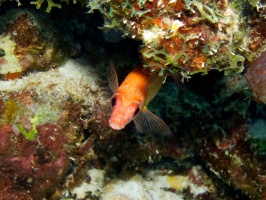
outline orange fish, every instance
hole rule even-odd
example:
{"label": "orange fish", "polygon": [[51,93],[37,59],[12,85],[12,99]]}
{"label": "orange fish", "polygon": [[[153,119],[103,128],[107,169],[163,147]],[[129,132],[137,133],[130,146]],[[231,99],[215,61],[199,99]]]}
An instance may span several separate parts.
{"label": "orange fish", "polygon": [[119,87],[116,71],[114,66],[111,62],[111,66],[109,76],[108,75],[109,86],[114,93],[111,98],[112,113],[109,120],[109,124],[112,128],[116,130],[120,130],[124,128],[127,124],[133,120],[138,130],[141,132],[149,131],[159,133],[164,133],[170,135],[171,131],[167,125],[157,116],[151,112],[145,106],[153,99],[160,89],[165,80],[166,76],[160,76],[158,71],[151,71],[150,69],[139,66],[129,73],[125,79]]}

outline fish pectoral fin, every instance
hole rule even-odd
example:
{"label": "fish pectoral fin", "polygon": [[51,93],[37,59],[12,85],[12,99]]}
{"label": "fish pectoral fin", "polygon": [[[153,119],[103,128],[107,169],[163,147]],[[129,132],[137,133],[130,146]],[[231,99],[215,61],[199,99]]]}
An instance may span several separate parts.
{"label": "fish pectoral fin", "polygon": [[113,63],[112,62],[111,60],[110,62],[110,67],[109,72],[107,77],[109,86],[112,91],[112,92],[116,92],[118,90],[119,86],[117,74]]}
{"label": "fish pectoral fin", "polygon": [[137,128],[140,132],[150,131],[151,132],[169,135],[172,135],[172,133],[170,129],[165,123],[164,121],[147,109],[145,107],[140,113],[140,114],[133,119],[134,122]]}

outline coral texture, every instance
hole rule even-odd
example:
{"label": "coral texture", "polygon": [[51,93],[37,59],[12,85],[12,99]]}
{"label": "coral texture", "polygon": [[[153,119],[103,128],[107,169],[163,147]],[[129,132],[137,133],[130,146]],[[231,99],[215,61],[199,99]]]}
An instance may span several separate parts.
{"label": "coral texture", "polygon": [[245,141],[246,136],[247,132],[247,126],[241,125],[238,127],[236,126],[228,133],[226,138],[221,138],[223,137],[216,134],[216,137],[208,139],[201,151],[202,158],[210,165],[210,168],[216,175],[224,180],[231,185],[241,190],[245,193],[252,199],[266,199],[265,186],[265,167],[264,169],[265,162],[259,161],[250,148],[249,142]]}
{"label": "coral texture", "polygon": [[249,51],[247,47],[247,37],[244,27],[244,22],[240,11],[241,7],[238,7],[228,1],[184,1],[180,0],[170,1],[136,1],[129,0],[125,1],[109,1],[103,2],[93,1],[89,1],[90,13],[95,9],[99,9],[104,13],[106,20],[105,28],[110,28],[118,26],[122,27],[126,33],[132,37],[143,41],[143,46],[140,51],[143,57],[143,61],[148,67],[155,68],[160,68],[162,72],[166,70],[172,74],[176,74],[181,72],[183,76],[188,77],[193,74],[198,73],[206,73],[212,69],[217,69],[227,74],[231,72],[242,72],[244,68],[245,54]]}
{"label": "coral texture", "polygon": [[[29,198],[38,199],[52,192],[54,187],[62,178],[68,169],[69,163],[69,151],[67,148],[67,139],[62,130],[57,124],[46,124],[37,126],[38,134],[38,141],[36,140],[30,142],[21,135],[16,135],[17,133],[11,125],[5,125],[0,128],[1,140],[1,156],[0,173],[1,181],[0,185],[5,185],[5,189],[1,189],[0,193],[2,198],[17,199],[31,199]],[[27,193],[23,192],[27,189]]]}
{"label": "coral texture", "polygon": [[[102,98],[99,92],[96,99],[92,97],[91,92],[100,91],[96,83],[97,77],[88,67],[84,67],[73,61],[69,61],[57,71],[53,70],[30,75],[19,80],[1,81],[0,92],[0,124],[1,144],[0,153],[1,157],[0,174],[1,179],[0,184],[7,189],[0,190],[1,197],[5,199],[14,199],[18,198],[33,199],[41,199],[54,194],[59,188],[59,183],[64,180],[66,174],[71,168],[71,156],[78,152],[84,162],[85,157],[91,146],[80,148],[80,143],[84,138],[83,132],[86,120],[82,119],[83,108],[93,118],[94,114],[92,114],[94,102],[98,101],[97,98]],[[86,165],[79,164],[78,158],[75,163],[82,166],[86,170]],[[84,79],[84,74],[90,74],[91,76]],[[93,159],[89,155],[87,159]],[[96,125],[93,120],[92,124]]]}
{"label": "coral texture", "polygon": [[[2,1],[0,9],[0,72],[1,76],[0,85],[0,198],[7,199],[142,199],[224,199],[228,200],[241,199],[265,199],[265,163],[266,141],[265,137],[266,115],[266,105],[250,100],[251,94],[242,71],[247,69],[247,79],[256,98],[262,100],[265,95],[263,91],[266,33],[263,9],[256,10],[261,2],[256,0],[242,1],[152,0],[116,0],[88,0],[86,9],[84,1],[59,1],[54,0],[20,1],[23,7],[14,9],[19,1]],[[174,74],[175,82],[170,76],[159,93],[149,106],[158,116],[162,117],[174,133],[169,137],[136,132],[132,123],[119,132],[109,128],[110,103],[111,94],[106,78],[106,72],[111,59],[116,66],[119,80],[140,62],[139,49],[145,67],[160,68],[162,73]],[[41,8],[38,11],[32,3]],[[192,77],[188,82],[184,77]]]}
{"label": "coral texture", "polygon": [[45,21],[49,19],[46,17],[41,17],[37,14],[32,12],[21,12],[15,13],[9,12],[1,17],[5,18],[8,16],[9,20],[8,23],[2,24],[2,29],[6,30],[6,34],[0,37],[0,47],[3,51],[3,55],[0,59],[0,74],[6,79],[13,79],[21,77],[23,73],[24,74],[29,71],[42,70],[46,70],[50,68],[55,67],[62,63],[68,53],[60,45],[60,39],[55,35],[56,29],[51,24],[47,24],[46,28],[43,29]]}

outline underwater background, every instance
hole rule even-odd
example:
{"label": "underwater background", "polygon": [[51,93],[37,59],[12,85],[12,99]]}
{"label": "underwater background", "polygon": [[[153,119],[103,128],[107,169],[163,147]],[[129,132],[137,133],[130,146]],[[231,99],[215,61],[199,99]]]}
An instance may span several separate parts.
{"label": "underwater background", "polygon": [[[131,0],[0,0],[0,195],[0,199],[36,200],[41,199],[80,200],[84,199],[93,200],[201,200],[266,199],[266,25],[266,5],[264,0],[142,0],[135,1]],[[161,118],[173,132],[171,136],[150,131],[139,133],[133,123],[128,124],[123,130],[114,130],[108,125],[111,112],[110,100],[112,95],[107,78],[111,62],[115,65],[120,84],[129,72],[139,65],[168,76],[159,92],[148,105],[149,110]]]}

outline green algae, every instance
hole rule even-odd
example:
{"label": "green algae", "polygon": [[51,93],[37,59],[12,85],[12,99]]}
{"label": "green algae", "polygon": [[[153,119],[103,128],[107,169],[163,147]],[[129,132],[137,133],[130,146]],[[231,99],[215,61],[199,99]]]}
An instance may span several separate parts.
{"label": "green algae", "polygon": [[55,103],[52,102],[47,104],[41,105],[40,106],[36,114],[36,116],[39,120],[40,123],[47,123],[56,122],[60,113],[60,111],[58,107],[57,108]]}
{"label": "green algae", "polygon": [[102,11],[100,12],[106,16],[108,16],[108,15],[104,9],[103,10],[103,6],[107,1],[105,0],[90,0],[87,5],[87,6],[89,9],[90,10],[86,13],[93,13],[95,9],[96,10]]}
{"label": "green algae", "polygon": [[[59,10],[62,6],[60,4],[52,2],[54,1],[52,0],[47,0],[48,5],[46,11],[47,12],[49,13],[53,7],[59,8]],[[39,9],[40,9],[45,0],[38,0],[34,1],[31,1],[30,4],[36,5],[36,8]],[[76,4],[77,2],[77,0],[73,0],[73,4]],[[69,2],[67,1],[66,1],[67,3]]]}
{"label": "green algae", "polygon": [[260,0],[248,0],[248,1],[253,7],[257,7],[258,3],[259,5]]}
{"label": "green algae", "polygon": [[138,0],[138,3],[137,3],[140,8],[144,8],[143,7],[146,3],[147,0]]}
{"label": "green algae", "polygon": [[33,117],[35,118],[30,119],[30,120],[32,124],[32,129],[29,131],[28,131],[20,124],[18,127],[19,130],[22,135],[28,140],[33,140],[35,139],[37,134],[38,134],[38,132],[36,128],[37,125],[39,124],[40,120],[38,117],[38,116]]}
{"label": "green algae", "polygon": [[207,19],[209,21],[213,23],[217,23],[218,22],[218,18],[213,8],[215,8],[215,6],[212,8],[207,5],[202,4],[201,2],[193,1],[192,4],[195,5],[201,14],[203,19]]}
{"label": "green algae", "polygon": [[[60,9],[61,7],[61,5],[59,4],[54,3],[52,0],[47,0],[48,6],[46,10],[46,12],[50,13],[48,12],[50,12],[52,7],[56,7]],[[36,1],[32,1],[31,4],[35,4],[37,9],[40,9],[41,5],[43,4],[44,0],[38,0]]]}

